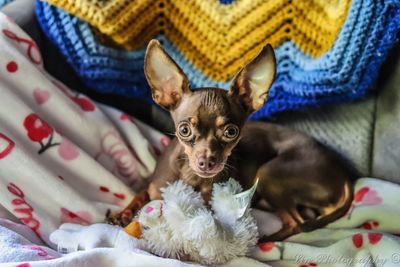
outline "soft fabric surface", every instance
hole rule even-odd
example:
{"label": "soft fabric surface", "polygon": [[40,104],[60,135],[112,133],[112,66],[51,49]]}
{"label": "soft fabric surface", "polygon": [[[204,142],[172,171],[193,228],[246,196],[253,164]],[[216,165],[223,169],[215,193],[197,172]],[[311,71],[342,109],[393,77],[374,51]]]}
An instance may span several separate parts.
{"label": "soft fabric surface", "polygon": [[[140,190],[146,186],[146,179],[155,169],[156,157],[169,144],[169,139],[150,127],[114,109],[96,104],[86,97],[72,91],[61,83],[48,75],[43,69],[41,56],[34,42],[16,25],[0,13],[0,79],[1,83],[0,98],[0,204],[29,226],[46,241],[49,233],[58,227],[60,222],[65,221],[87,223],[103,221],[108,210],[113,211],[127,205],[134,194],[133,190]],[[46,209],[51,202],[52,208]]]}
{"label": "soft fabric surface", "polygon": [[[256,119],[281,111],[357,99],[364,95],[375,81],[380,66],[396,39],[396,35],[400,28],[400,1],[387,1],[362,0],[346,1],[291,1],[237,0],[227,5],[212,1],[192,1],[188,3],[180,1],[145,1],[141,2],[117,1],[80,1],[78,5],[73,1],[52,0],[51,2],[73,13],[78,14],[111,38],[118,36],[136,45],[133,51],[113,49],[100,44],[88,23],[42,1],[37,1],[37,15],[43,30],[58,47],[87,86],[94,90],[148,98],[147,85],[142,73],[144,45],[149,39],[156,37],[163,41],[166,48],[187,74],[193,87],[216,86],[227,88],[233,75],[269,41],[275,46],[278,62],[277,79],[270,92],[269,103],[252,116]],[[157,34],[160,29],[165,33]]]}
{"label": "soft fabric surface", "polygon": [[33,266],[87,266],[106,267],[111,265],[116,267],[151,266],[169,266],[173,267],[177,266],[182,267],[197,266],[199,265],[186,264],[177,260],[164,259],[152,255],[143,251],[132,248],[129,251],[115,248],[96,248],[86,251],[72,253],[63,257],[62,254],[46,246],[36,237],[34,232],[29,228],[23,225],[17,224],[7,220],[0,219],[0,266],[30,267]]}
{"label": "soft fabric surface", "polygon": [[[294,266],[298,267],[331,266],[398,266],[400,262],[400,237],[392,234],[399,234],[400,208],[398,204],[400,200],[400,186],[392,183],[370,178],[359,179],[355,188],[355,197],[352,207],[347,215],[325,228],[310,233],[300,234],[282,242],[259,243],[250,256],[255,259],[245,258],[238,258],[223,266],[265,266],[261,262],[273,266]],[[78,248],[85,251],[72,252],[64,255],[48,247],[36,236],[35,232],[26,226],[1,219],[0,224],[0,262],[0,266],[16,266],[20,267],[35,266],[82,266],[83,263],[96,266],[125,266],[193,266],[176,260],[159,258],[147,253],[138,241],[124,233],[120,228],[104,224],[96,224],[89,226],[82,226],[71,224],[64,224],[50,239],[63,247]],[[270,233],[277,230],[277,220],[272,214],[254,210],[254,215],[258,219],[260,233]]]}
{"label": "soft fabric surface", "polygon": [[[400,264],[400,237],[388,233],[400,234],[400,228],[398,224],[400,217],[398,202],[400,198],[400,186],[392,183],[370,178],[361,178],[355,186],[355,197],[352,207],[344,217],[329,225],[327,229],[322,229],[309,233],[297,235],[284,242],[262,243],[253,251],[252,256],[256,259],[267,263],[273,266],[317,266],[343,266],[352,262],[355,267],[357,262],[361,266],[395,266]],[[52,235],[52,241],[58,244],[72,244],[76,247],[87,248],[98,246],[98,240],[117,240],[111,246],[119,247],[146,248],[138,241],[129,241],[122,237],[110,237],[117,234],[108,225],[78,226],[69,224],[63,226]],[[260,234],[268,234],[277,230],[277,223],[274,215],[253,209],[253,213],[258,221]],[[94,231],[98,235],[93,235]]]}
{"label": "soft fabric surface", "polygon": [[386,89],[381,93],[377,103],[377,111],[374,137],[373,141],[372,168],[372,175],[400,182],[399,176],[400,170],[399,162],[400,154],[400,150],[394,149],[400,142],[399,128],[400,122],[400,51],[400,47],[399,45],[397,56],[393,57],[393,64],[389,64],[390,68],[393,72],[389,79],[386,80]]}

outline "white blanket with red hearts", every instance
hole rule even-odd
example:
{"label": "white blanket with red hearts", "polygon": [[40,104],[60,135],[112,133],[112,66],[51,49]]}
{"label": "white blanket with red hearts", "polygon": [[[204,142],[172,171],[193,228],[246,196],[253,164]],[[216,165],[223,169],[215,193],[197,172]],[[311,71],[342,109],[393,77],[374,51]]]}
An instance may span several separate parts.
{"label": "white blanket with red hearts", "polygon": [[[0,12],[0,219],[0,266],[16,266],[20,267],[37,266],[195,266],[189,263],[157,257],[135,247],[134,242],[128,236],[105,244],[101,238],[110,235],[109,226],[99,227],[97,240],[86,239],[89,244],[84,251],[61,254],[49,239],[49,235],[65,223],[85,225],[102,222],[107,212],[114,211],[126,206],[135,193],[146,185],[146,179],[154,169],[157,157],[169,143],[168,137],[120,111],[96,103],[85,96],[71,90],[44,71],[41,55],[35,43],[15,24]],[[393,234],[400,233],[400,189],[398,185],[371,178],[359,179],[356,186],[355,199],[351,210],[345,217],[332,224],[328,228],[296,236],[284,242],[262,243],[251,252],[251,258],[238,258],[226,266],[297,266],[398,266],[400,262],[400,238]],[[255,211],[261,234],[277,230],[279,223],[273,215]],[[70,229],[72,235],[88,227]],[[128,250],[123,244],[131,244]]]}
{"label": "white blanket with red hearts", "polygon": [[[395,184],[372,178],[362,178],[357,183],[355,190],[355,198],[351,209],[348,214],[328,227],[309,233],[300,234],[282,242],[268,243],[261,243],[250,253],[249,258],[237,258],[223,266],[294,266],[299,267],[334,266],[400,266],[400,238],[394,234],[399,233],[400,209],[400,186]],[[45,244],[37,235],[34,230],[25,225],[9,221],[4,219],[0,219],[0,266],[16,266],[20,267],[39,266],[80,266],[84,263],[90,266],[138,266],[200,266],[195,264],[157,257],[146,252],[137,240],[129,236],[119,228],[104,224],[93,224],[89,226],[74,224],[64,224],[52,236],[57,243],[70,244],[72,248],[83,250],[66,254],[62,254],[56,250],[54,244]],[[267,213],[255,212],[254,214],[258,221],[260,232],[268,234],[279,227],[274,216]],[[67,249],[69,246],[60,246]]]}

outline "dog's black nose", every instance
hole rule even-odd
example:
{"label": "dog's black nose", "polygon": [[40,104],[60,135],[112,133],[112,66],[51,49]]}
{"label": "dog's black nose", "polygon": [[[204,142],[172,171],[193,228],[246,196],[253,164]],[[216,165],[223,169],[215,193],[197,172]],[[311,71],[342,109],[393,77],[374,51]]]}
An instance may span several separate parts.
{"label": "dog's black nose", "polygon": [[208,171],[212,170],[215,165],[216,165],[216,161],[214,157],[200,157],[198,160],[198,168],[202,171]]}

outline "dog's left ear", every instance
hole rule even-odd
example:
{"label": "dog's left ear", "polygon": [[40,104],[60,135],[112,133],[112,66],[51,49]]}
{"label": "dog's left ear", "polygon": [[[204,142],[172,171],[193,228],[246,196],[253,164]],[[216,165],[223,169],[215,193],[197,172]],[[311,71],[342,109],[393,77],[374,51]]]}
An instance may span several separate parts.
{"label": "dog's left ear", "polygon": [[255,58],[236,74],[232,82],[231,88],[229,92],[229,96],[236,98],[241,104],[245,110],[249,114],[261,108],[265,104],[269,90],[275,78],[276,68],[276,61],[274,51],[271,45],[267,44]]}
{"label": "dog's left ear", "polygon": [[189,82],[186,76],[180,68],[166,52],[158,41],[153,39],[149,42],[145,56],[144,69],[145,74],[152,91],[153,100],[159,105],[166,109],[171,110],[177,107],[184,93],[190,93]]}

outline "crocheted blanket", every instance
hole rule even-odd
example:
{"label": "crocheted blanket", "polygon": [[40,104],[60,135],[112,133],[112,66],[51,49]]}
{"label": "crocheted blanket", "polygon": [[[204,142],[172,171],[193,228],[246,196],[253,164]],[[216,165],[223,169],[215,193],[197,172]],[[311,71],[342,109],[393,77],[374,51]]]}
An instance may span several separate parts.
{"label": "crocheted blanket", "polygon": [[[276,50],[278,62],[278,73],[276,82],[271,90],[268,104],[252,117],[257,118],[268,116],[276,112],[310,106],[354,100],[364,96],[375,80],[380,66],[396,39],[400,26],[400,2],[395,0],[384,1],[366,0],[323,1],[319,0],[308,1],[286,0],[269,1],[263,0],[244,0],[226,1],[206,0],[180,1],[176,0],[138,1],[117,0],[111,1],[93,1],[49,0],[54,6],[41,1],[37,1],[37,13],[41,26],[50,39],[56,44],[88,87],[101,92],[110,92],[139,97],[150,97],[142,71],[144,47],[151,38],[161,39],[167,49],[189,77],[193,87],[212,86],[227,88],[233,75],[267,43],[271,43]],[[110,48],[98,41],[105,40],[122,48]]]}
{"label": "crocheted blanket", "polygon": [[0,8],[6,5],[7,4],[13,0],[0,0]]}

